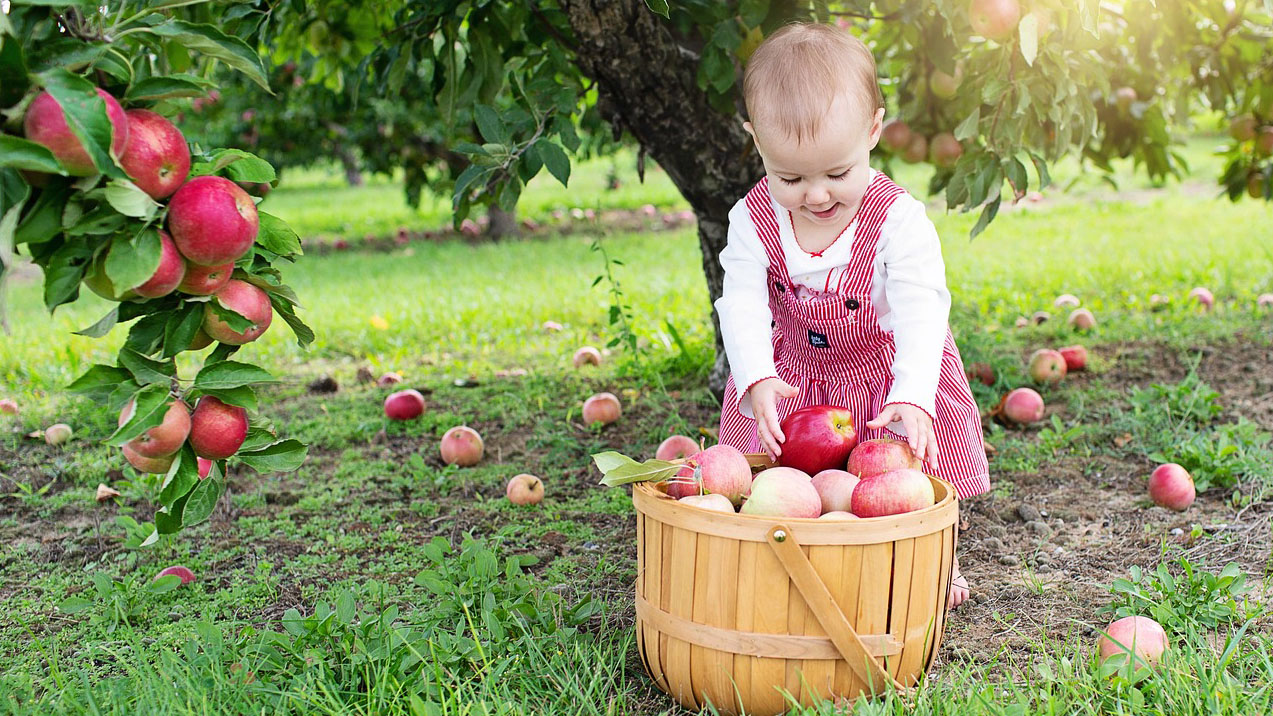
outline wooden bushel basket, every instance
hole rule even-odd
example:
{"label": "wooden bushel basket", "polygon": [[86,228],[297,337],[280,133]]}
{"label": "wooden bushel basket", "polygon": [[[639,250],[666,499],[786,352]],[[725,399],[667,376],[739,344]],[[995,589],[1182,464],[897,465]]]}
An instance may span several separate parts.
{"label": "wooden bushel basket", "polygon": [[[958,519],[957,495],[951,484],[931,476],[937,504],[922,510],[883,518],[837,521],[762,517],[709,511],[680,504],[651,482],[636,483],[632,496],[637,515],[636,637],[644,666],[654,682],[686,708],[696,711],[710,703],[723,714],[783,714],[789,705],[784,692],[805,706],[823,699],[846,698],[913,686],[934,660],[943,633]],[[770,466],[765,455],[747,455],[754,468]]]}

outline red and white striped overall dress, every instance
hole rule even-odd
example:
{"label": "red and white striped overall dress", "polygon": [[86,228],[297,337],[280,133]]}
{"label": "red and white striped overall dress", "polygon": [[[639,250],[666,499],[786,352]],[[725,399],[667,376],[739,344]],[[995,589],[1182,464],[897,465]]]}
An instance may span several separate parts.
{"label": "red and white striped overall dress", "polygon": [[[892,383],[892,363],[896,351],[892,333],[882,331],[870,296],[876,248],[889,207],[903,191],[882,173],[877,173],[863,196],[852,241],[850,263],[835,292],[800,301],[787,270],[776,217],[765,178],[760,181],[746,196],[746,204],[768,257],[768,302],[774,322],[772,343],[778,376],[800,390],[796,398],[777,401],[780,419],[801,408],[825,403],[850,408],[861,440],[898,435],[864,426],[881,412]],[[963,499],[989,490],[988,464],[984,449],[979,410],[972,396],[959,352],[947,327],[937,392],[934,428],[940,452],[938,468],[933,473],[954,484]],[[755,421],[739,412],[737,390],[732,373],[726,387],[719,434],[720,442],[751,453],[762,451]],[[804,337],[817,335],[819,346]]]}

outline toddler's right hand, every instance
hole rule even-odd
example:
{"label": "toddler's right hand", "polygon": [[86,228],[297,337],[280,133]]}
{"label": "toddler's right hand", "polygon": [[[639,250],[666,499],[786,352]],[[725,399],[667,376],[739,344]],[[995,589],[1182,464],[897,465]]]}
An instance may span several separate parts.
{"label": "toddler's right hand", "polygon": [[762,446],[771,459],[776,459],[781,453],[781,443],[785,441],[780,425],[776,403],[779,398],[792,399],[798,394],[798,389],[778,378],[767,378],[753,385],[748,393]]}

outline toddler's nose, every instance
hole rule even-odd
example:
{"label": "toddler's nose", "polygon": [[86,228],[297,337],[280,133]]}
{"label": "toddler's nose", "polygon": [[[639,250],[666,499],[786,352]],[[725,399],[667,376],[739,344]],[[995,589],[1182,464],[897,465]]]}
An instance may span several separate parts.
{"label": "toddler's nose", "polygon": [[821,187],[816,187],[808,191],[806,195],[806,204],[818,206],[824,205],[830,198],[829,192],[825,189]]}

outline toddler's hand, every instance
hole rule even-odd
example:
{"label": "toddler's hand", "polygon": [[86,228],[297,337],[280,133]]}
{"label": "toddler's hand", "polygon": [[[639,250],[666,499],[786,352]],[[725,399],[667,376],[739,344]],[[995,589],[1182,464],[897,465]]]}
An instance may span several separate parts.
{"label": "toddler's hand", "polygon": [[778,378],[767,378],[753,385],[748,392],[761,443],[770,458],[775,460],[781,453],[781,444],[785,439],[780,427],[777,408],[777,398],[794,398],[798,392],[797,388]]}
{"label": "toddler's hand", "polygon": [[883,428],[893,422],[902,422],[910,446],[917,456],[927,461],[932,468],[938,468],[938,445],[929,415],[920,408],[904,403],[893,403],[885,406],[875,419],[865,424],[867,428],[878,429]]}

